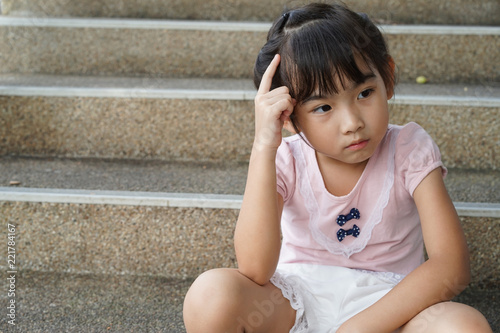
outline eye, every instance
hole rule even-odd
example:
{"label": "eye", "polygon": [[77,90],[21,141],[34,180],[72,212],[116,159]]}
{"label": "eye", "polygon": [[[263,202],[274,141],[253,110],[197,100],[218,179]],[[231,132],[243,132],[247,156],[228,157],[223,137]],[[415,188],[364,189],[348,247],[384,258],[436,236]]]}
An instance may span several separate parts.
{"label": "eye", "polygon": [[368,97],[373,93],[374,89],[365,89],[367,90],[363,90],[358,96],[358,99],[364,99]]}
{"label": "eye", "polygon": [[313,113],[325,113],[333,109],[332,108],[330,105],[323,105],[318,107],[314,109],[313,108]]}

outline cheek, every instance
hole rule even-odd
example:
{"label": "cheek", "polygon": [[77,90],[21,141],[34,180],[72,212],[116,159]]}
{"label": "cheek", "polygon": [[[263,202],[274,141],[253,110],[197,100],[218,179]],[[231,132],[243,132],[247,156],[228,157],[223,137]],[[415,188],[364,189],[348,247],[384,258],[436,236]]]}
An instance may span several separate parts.
{"label": "cheek", "polygon": [[373,120],[372,125],[373,123],[376,129],[382,136],[386,134],[385,133],[388,127],[389,121],[389,113],[387,108],[386,107],[381,109],[381,111],[376,113],[376,117]]}

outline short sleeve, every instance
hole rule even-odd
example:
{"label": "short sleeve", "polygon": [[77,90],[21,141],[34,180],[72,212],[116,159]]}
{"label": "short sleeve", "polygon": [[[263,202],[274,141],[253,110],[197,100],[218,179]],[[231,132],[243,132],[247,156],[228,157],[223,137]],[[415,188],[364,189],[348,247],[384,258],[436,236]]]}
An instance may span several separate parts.
{"label": "short sleeve", "polygon": [[277,184],[277,191],[283,198],[286,202],[292,195],[295,189],[295,173],[294,158],[289,146],[287,140],[283,139],[281,144],[277,151],[276,162]]}
{"label": "short sleeve", "polygon": [[402,128],[398,136],[396,143],[396,165],[400,172],[404,182],[404,186],[412,196],[414,191],[423,179],[432,171],[439,167],[443,168],[442,169],[443,178],[447,175],[447,170],[444,166],[441,160],[441,155],[438,147],[428,133],[416,123],[409,123]]}

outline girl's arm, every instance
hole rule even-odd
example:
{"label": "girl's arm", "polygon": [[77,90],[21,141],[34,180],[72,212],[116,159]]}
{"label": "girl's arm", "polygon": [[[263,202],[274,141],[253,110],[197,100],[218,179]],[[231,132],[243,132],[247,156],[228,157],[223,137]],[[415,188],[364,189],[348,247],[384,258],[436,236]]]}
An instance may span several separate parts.
{"label": "girl's arm", "polygon": [[255,99],[255,137],[250,159],[247,183],[241,209],[236,227],[234,240],[239,272],[261,285],[266,284],[272,276],[277,266],[281,244],[280,223],[283,200],[277,192],[276,171],[276,166],[275,162],[277,150],[282,140],[281,132],[284,122],[293,111],[293,101],[286,87],[280,87],[270,91],[272,79],[279,63],[280,59],[277,54],[264,74]]}
{"label": "girl's arm", "polygon": [[420,184],[414,192],[414,198],[420,217],[424,241],[429,259],[409,274],[387,294],[376,303],[344,323],[338,332],[362,332],[366,333],[371,332],[381,333],[386,332],[392,332],[406,323],[420,312],[436,303],[449,300],[459,293],[466,287],[470,280],[469,256],[465,238],[456,211],[444,185],[440,168],[433,170]]}

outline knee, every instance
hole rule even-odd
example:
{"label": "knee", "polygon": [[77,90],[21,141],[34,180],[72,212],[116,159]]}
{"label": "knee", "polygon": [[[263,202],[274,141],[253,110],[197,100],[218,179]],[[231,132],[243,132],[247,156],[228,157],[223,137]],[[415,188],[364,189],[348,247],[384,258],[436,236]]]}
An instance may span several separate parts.
{"label": "knee", "polygon": [[[408,332],[449,332],[472,333],[492,333],[491,329],[485,317],[477,310],[467,305],[453,302],[446,302],[442,303],[439,303],[425,310],[417,317],[415,322],[410,322],[409,328]],[[421,329],[414,329],[418,327]]]}
{"label": "knee", "polygon": [[455,303],[457,309],[455,314],[450,321],[450,325],[452,325],[457,329],[453,332],[472,333],[493,333],[486,318],[479,311],[472,307],[463,304]]}
{"label": "knee", "polygon": [[238,307],[241,302],[241,285],[238,280],[238,272],[228,269],[214,269],[201,274],[194,282],[188,291],[185,298],[183,311],[184,321],[188,332],[195,332],[202,331],[204,332],[215,331],[225,322],[232,319],[238,311]]}

